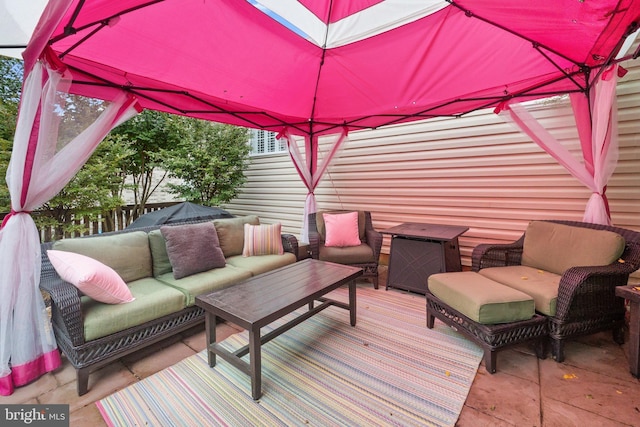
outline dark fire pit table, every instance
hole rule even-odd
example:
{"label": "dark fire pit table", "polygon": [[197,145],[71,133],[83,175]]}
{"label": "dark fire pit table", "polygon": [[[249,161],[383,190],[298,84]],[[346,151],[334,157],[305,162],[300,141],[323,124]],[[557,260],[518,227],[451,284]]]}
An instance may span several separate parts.
{"label": "dark fire pit table", "polygon": [[[350,326],[356,325],[356,294],[355,279],[363,274],[362,269],[354,267],[311,259],[307,259],[302,261],[256,276],[231,287],[205,295],[201,295],[196,298],[196,304],[206,311],[205,319],[207,342],[208,360],[211,367],[216,365],[216,354],[251,377],[252,396],[255,401],[261,397],[261,346],[291,328],[328,307],[333,305],[350,310]],[[249,331],[249,344],[233,353],[221,347],[216,341],[216,316],[239,326]],[[261,328],[305,305],[310,309],[301,315],[264,335],[260,335]],[[323,297],[328,293],[347,283],[349,284],[349,303],[347,304]],[[241,358],[249,353],[249,363]],[[315,300],[321,303],[314,306]]]}

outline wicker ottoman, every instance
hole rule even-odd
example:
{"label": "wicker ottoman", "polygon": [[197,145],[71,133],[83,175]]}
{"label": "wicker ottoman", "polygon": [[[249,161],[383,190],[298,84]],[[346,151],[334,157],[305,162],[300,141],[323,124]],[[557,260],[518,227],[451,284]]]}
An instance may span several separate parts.
{"label": "wicker ottoman", "polygon": [[546,345],[548,333],[548,324],[546,316],[535,314],[533,300],[528,295],[503,285],[474,272],[453,272],[436,274],[429,277],[426,298],[427,328],[433,328],[435,318],[437,318],[479,345],[483,348],[486,370],[491,373],[496,373],[496,351],[505,347],[530,340],[535,340],[535,350],[538,357],[544,359],[546,355]]}

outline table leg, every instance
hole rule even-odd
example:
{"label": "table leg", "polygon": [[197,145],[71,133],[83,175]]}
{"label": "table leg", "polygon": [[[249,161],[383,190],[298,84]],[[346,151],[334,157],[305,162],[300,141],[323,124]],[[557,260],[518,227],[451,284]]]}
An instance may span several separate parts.
{"label": "table leg", "polygon": [[258,400],[261,396],[261,351],[260,328],[249,330],[249,343],[250,365],[251,375],[252,397],[254,400]]}
{"label": "table leg", "polygon": [[349,284],[349,304],[350,318],[350,322],[351,326],[356,326],[356,314],[357,310],[356,303],[356,281],[352,280]]}
{"label": "table leg", "polygon": [[629,333],[629,362],[631,374],[635,377],[640,377],[640,301],[630,301],[630,310]]}
{"label": "table leg", "polygon": [[212,351],[210,347],[216,343],[216,316],[213,314],[207,312],[205,316],[205,330],[207,343],[207,347],[208,361],[210,367],[214,367],[216,364],[216,354]]}

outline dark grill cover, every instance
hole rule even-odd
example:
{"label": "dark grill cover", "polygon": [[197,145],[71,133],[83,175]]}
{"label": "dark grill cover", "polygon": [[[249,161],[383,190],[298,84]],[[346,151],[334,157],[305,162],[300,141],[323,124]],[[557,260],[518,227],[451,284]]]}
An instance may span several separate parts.
{"label": "dark grill cover", "polygon": [[138,228],[155,225],[177,223],[186,221],[203,220],[223,218],[231,218],[235,217],[228,212],[220,208],[200,205],[188,202],[183,202],[178,204],[142,215],[125,228],[129,229]]}

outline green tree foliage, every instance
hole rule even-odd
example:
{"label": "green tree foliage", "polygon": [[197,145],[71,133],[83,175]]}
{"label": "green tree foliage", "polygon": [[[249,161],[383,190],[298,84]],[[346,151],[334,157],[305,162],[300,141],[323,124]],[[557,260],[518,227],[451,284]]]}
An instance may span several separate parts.
{"label": "green tree foliage", "polygon": [[182,183],[168,183],[170,191],[189,201],[206,205],[218,205],[229,201],[237,196],[240,188],[246,179],[244,173],[249,161],[249,131],[245,128],[192,119],[183,119],[188,134],[174,150],[160,152],[163,159],[163,166],[168,170],[171,177],[178,178]]}
{"label": "green tree foliage", "polygon": [[[144,207],[150,197],[166,177],[166,172],[163,168],[159,167],[162,163],[162,157],[157,156],[160,151],[170,152],[173,147],[177,146],[184,137],[183,120],[179,117],[164,113],[149,110],[145,111],[121,125],[112,131],[108,138],[112,140],[116,138],[123,143],[128,145],[129,154],[120,164],[122,183],[124,189],[124,178],[129,175],[133,181],[132,189],[134,196],[135,209],[134,218],[144,212]],[[154,175],[160,174],[159,178],[154,179]]]}
{"label": "green tree foliage", "polygon": [[22,79],[22,61],[12,58],[0,56],[0,139],[11,141],[15,132],[15,127],[17,114],[21,91]]}
{"label": "green tree foliage", "polygon": [[[126,151],[119,151],[120,146],[115,148],[109,143],[102,143],[96,150],[87,162],[67,185],[53,198],[44,204],[40,211],[51,211],[51,217],[35,215],[36,225],[41,226],[48,226],[54,229],[54,239],[62,238],[64,234],[85,231],[88,223],[98,221],[101,214],[115,209],[123,204],[122,198],[113,194],[113,188],[119,186],[119,178],[117,174],[119,162],[123,159],[117,154],[126,155]],[[83,218],[86,224],[75,224],[70,220]]]}

